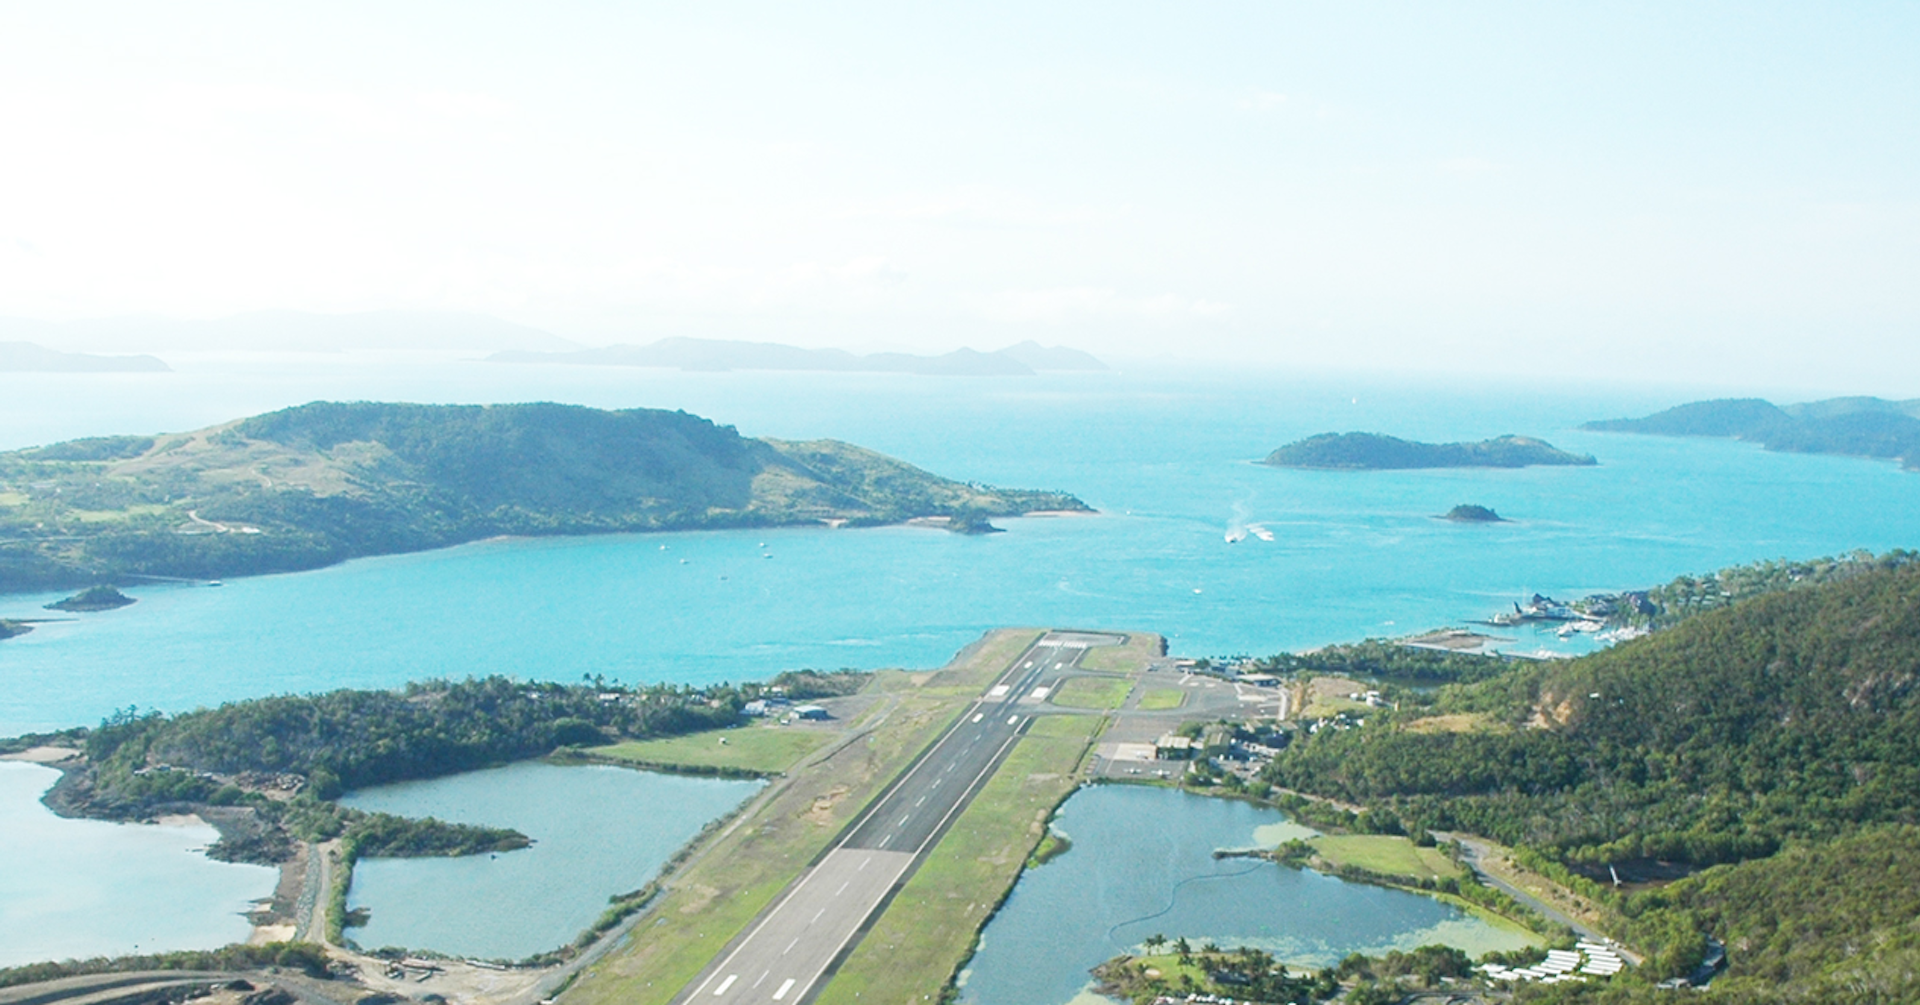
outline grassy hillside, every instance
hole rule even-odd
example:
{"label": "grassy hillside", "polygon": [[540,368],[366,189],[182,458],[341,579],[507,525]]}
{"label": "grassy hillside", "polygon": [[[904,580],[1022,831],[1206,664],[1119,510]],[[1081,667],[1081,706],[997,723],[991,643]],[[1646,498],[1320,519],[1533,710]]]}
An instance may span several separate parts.
{"label": "grassy hillside", "polygon": [[574,534],[844,521],[865,525],[939,515],[1011,515],[1043,509],[1085,509],[1064,493],[988,489],[944,479],[884,455],[833,440],[795,443],[756,440],[688,413],[641,409],[609,411],[555,404],[464,406],[317,402],[190,433],[95,438],[0,454],[0,591],[61,587],[140,576],[211,578],[316,567],[352,557],[433,548],[496,535]]}

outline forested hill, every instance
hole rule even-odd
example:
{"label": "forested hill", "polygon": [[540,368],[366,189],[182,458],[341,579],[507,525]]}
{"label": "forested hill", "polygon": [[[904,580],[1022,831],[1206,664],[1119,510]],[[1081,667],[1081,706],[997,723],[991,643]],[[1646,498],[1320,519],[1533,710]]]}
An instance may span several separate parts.
{"label": "forested hill", "polygon": [[1323,433],[1279,447],[1261,462],[1273,466],[1320,469],[1376,470],[1467,467],[1514,468],[1539,465],[1568,465],[1587,466],[1597,463],[1592,456],[1563,451],[1542,440],[1510,434],[1483,441],[1433,444],[1410,441],[1375,433]]}
{"label": "forested hill", "polygon": [[1396,804],[1404,816],[1435,829],[1459,828],[1555,852],[1576,863],[1652,857],[1707,863],[1766,854],[1786,838],[1828,836],[1868,823],[1920,823],[1920,568],[1903,563],[1841,581],[1764,595],[1582,659],[1531,665],[1495,679],[1442,692],[1432,707],[1407,708],[1358,729],[1321,732],[1277,761],[1276,781],[1362,802]]}
{"label": "forested hill", "polygon": [[[1915,882],[1920,878],[1920,595],[1920,566],[1896,554],[1869,572],[1753,597],[1579,660],[1526,665],[1491,680],[1408,697],[1396,711],[1370,713],[1364,725],[1301,736],[1268,769],[1275,784],[1361,803],[1406,829],[1461,830],[1520,847],[1522,859],[1580,889],[1610,912],[1607,930],[1650,955],[1636,982],[1686,974],[1700,959],[1710,935],[1726,943],[1731,966],[1707,1000],[1735,1002],[1906,1002],[1920,1000],[1920,931],[1914,927]],[[1528,1001],[1649,1002],[1667,1000],[1646,983],[1529,990]],[[1631,875],[1653,862],[1710,867],[1677,883],[1638,890],[1610,888],[1608,866]]]}
{"label": "forested hill", "polygon": [[1761,399],[1725,399],[1687,403],[1644,418],[1588,422],[1583,429],[1671,436],[1729,437],[1759,443],[1769,450],[1859,456],[1899,460],[1908,469],[1920,469],[1920,400],[1892,401],[1871,397],[1846,397],[1779,407]]}
{"label": "forested hill", "polygon": [[798,443],[744,438],[733,429],[687,413],[645,409],[611,411],[548,403],[477,406],[316,402],[189,433],[95,438],[0,454],[0,591],[61,587],[134,576],[212,578],[316,567],[352,557],[426,549],[498,535],[569,534],[834,522],[877,524],[924,516],[1005,516],[1040,510],[1084,510],[1086,505],[1066,493],[992,489],[945,479],[876,452],[832,440]]}

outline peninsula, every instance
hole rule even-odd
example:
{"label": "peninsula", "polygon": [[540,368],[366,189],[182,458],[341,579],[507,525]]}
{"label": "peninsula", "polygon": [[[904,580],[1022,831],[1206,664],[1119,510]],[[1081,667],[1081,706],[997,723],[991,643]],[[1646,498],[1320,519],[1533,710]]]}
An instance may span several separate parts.
{"label": "peninsula", "polygon": [[1582,429],[1667,436],[1722,437],[1758,443],[1770,451],[1854,456],[1896,460],[1909,470],[1920,470],[1920,400],[1893,401],[1872,397],[1845,397],[1779,407],[1762,399],[1721,399],[1687,403],[1643,418],[1603,420],[1586,423]]}
{"label": "peninsula", "polygon": [[1281,467],[1335,470],[1383,470],[1468,467],[1513,468],[1541,465],[1591,466],[1597,463],[1593,456],[1562,451],[1543,440],[1508,434],[1484,441],[1432,444],[1405,440],[1381,434],[1360,432],[1329,433],[1309,437],[1274,450],[1261,463]]}
{"label": "peninsula", "polygon": [[0,454],[0,592],[61,588],[145,578],[205,579],[314,568],[356,557],[423,550],[503,535],[558,535],[813,524],[872,526],[923,517],[991,518],[1041,511],[1089,511],[1081,500],[1062,492],[999,489],[946,479],[880,453],[835,440],[791,441],[753,439],[688,412],[639,409],[613,411],[548,403],[472,406],[315,402],[187,433],[93,438]]}

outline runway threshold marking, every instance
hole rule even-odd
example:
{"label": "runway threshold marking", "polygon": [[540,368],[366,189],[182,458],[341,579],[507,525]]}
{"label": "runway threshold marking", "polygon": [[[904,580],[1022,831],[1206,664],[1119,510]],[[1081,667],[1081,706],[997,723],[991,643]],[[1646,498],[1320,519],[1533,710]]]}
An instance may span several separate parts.
{"label": "runway threshold marking", "polygon": [[721,996],[737,981],[737,975],[729,975],[725,979],[716,989],[713,993],[716,996]]}
{"label": "runway threshold marking", "polygon": [[773,1000],[778,1001],[783,1000],[785,995],[788,993],[796,982],[795,978],[787,978],[773,996]]}

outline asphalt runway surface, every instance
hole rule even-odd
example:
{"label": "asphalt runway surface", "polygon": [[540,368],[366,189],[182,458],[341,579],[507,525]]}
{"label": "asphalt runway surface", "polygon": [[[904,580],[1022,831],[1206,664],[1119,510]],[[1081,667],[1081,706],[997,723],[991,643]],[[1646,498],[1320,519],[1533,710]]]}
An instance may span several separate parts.
{"label": "asphalt runway surface", "polygon": [[1026,650],[923,756],[886,790],[830,851],[804,874],[674,1001],[683,1005],[727,1005],[774,1002],[792,1005],[810,1000],[833,961],[853,946],[862,929],[983,784],[1018,739],[1063,672],[1071,668],[1090,645],[1118,642],[1118,637],[1051,632]]}

